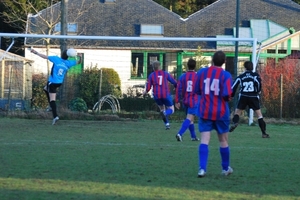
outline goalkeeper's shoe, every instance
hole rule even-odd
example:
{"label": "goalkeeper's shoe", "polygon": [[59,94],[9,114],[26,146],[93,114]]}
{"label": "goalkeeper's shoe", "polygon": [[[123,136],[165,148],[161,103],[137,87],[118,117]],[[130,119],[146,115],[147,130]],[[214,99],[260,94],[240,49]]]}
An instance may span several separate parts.
{"label": "goalkeeper's shoe", "polygon": [[262,136],[262,138],[270,138],[269,134],[263,133]]}
{"label": "goalkeeper's shoe", "polygon": [[238,125],[238,123],[233,124],[230,128],[229,131],[229,132],[233,132]]}
{"label": "goalkeeper's shoe", "polygon": [[48,112],[52,111],[52,108],[49,106],[47,106],[46,111]]}
{"label": "goalkeeper's shoe", "polygon": [[58,116],[54,118],[52,124],[53,125],[55,125],[59,119],[59,117]]}

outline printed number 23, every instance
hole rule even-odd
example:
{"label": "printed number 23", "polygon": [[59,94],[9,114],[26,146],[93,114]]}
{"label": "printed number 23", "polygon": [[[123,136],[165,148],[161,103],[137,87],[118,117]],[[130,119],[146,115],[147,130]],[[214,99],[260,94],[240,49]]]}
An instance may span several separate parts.
{"label": "printed number 23", "polygon": [[205,85],[205,94],[209,94],[211,90],[212,91],[214,92],[214,95],[219,95],[220,88],[219,87],[219,79],[213,79],[211,85],[210,82],[210,78],[206,78],[204,81]]}

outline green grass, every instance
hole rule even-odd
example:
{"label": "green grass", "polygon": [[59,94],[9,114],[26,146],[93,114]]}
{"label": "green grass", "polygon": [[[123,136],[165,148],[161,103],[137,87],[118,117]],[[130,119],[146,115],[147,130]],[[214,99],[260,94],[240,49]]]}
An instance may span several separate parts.
{"label": "green grass", "polygon": [[225,177],[221,176],[220,158],[216,132],[212,134],[208,169],[206,178],[197,178],[198,166],[198,147],[199,143],[190,141],[189,132],[185,133],[182,143],[176,141],[175,134],[180,127],[182,123],[171,123],[171,130],[165,131],[162,121],[67,121],[61,120],[53,127],[50,120],[33,120],[0,118],[0,199],[29,199],[129,199],[133,200],[154,199],[178,199],[182,200],[197,199],[271,199],[300,199],[300,163],[299,159],[300,151],[299,142],[300,138],[299,131],[300,126],[294,125],[266,125],[271,139],[262,139],[258,126],[240,125],[230,136],[231,162],[234,172],[231,176]]}

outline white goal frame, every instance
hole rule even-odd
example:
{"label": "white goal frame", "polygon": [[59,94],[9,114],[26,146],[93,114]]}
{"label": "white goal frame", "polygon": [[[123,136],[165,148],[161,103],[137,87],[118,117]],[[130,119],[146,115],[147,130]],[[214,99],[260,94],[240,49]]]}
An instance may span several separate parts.
{"label": "white goal frame", "polygon": [[[197,42],[202,41],[212,41],[210,42],[216,41],[245,42],[251,42],[252,44],[252,59],[253,65],[256,69],[256,65],[258,61],[257,56],[258,49],[257,48],[257,38],[237,38],[219,37],[215,38],[195,37],[132,37],[110,36],[87,36],[81,35],[83,36],[73,35],[55,35],[33,34],[28,34],[8,33],[0,33],[0,37],[7,37],[12,38],[12,42],[10,46],[8,48],[5,53],[8,52],[14,43],[14,38],[40,38],[63,39],[76,39],[81,40],[79,39],[86,40],[125,40],[148,41],[193,41]],[[249,124],[250,126],[253,122],[253,111],[254,110],[250,109],[249,120]],[[4,53],[0,59],[0,61],[1,61],[5,55]]]}

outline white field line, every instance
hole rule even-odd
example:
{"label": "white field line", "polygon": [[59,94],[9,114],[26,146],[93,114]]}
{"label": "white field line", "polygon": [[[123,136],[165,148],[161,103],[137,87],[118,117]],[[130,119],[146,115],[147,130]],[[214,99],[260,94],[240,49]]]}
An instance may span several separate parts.
{"label": "white field line", "polygon": [[[131,146],[152,147],[164,147],[185,148],[198,148],[198,144],[192,145],[180,145],[175,143],[178,141],[173,142],[176,144],[157,143],[125,143],[97,142],[93,142],[87,141],[83,142],[73,141],[66,141],[56,140],[50,141],[28,140],[23,140],[12,142],[6,142],[2,140],[0,140],[0,147],[1,145],[12,146],[18,146],[33,145],[31,144],[38,145],[42,145],[40,146],[47,145],[51,146],[55,145],[60,146],[67,145],[72,146],[83,145],[83,146],[87,145],[91,145],[112,146]],[[266,150],[283,151],[281,150],[288,151],[300,151],[300,148],[284,148],[276,147],[278,148],[262,147],[252,147],[234,146],[230,146],[230,149],[243,149],[262,150]],[[197,142],[187,141],[186,142],[196,143]]]}

